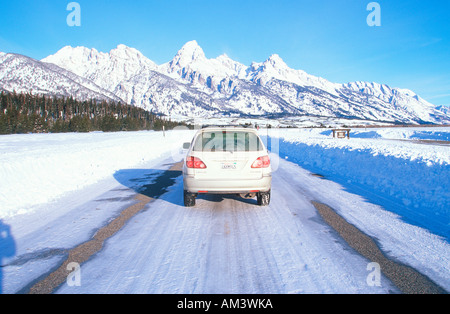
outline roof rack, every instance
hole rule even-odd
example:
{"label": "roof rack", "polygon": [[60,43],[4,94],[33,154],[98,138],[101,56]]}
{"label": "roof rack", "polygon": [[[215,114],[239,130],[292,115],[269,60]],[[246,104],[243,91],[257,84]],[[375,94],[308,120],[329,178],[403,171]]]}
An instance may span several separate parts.
{"label": "roof rack", "polygon": [[249,125],[202,125],[202,129],[209,128],[253,128],[253,126]]}

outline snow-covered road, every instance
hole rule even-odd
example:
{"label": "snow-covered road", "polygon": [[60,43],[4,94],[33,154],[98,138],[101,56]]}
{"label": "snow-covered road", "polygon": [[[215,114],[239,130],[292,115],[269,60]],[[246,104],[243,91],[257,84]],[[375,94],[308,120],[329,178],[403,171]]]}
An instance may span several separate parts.
{"label": "snow-covered road", "polygon": [[[246,200],[231,196],[201,196],[195,209],[182,207],[182,177],[174,175],[159,199],[150,201],[143,210],[131,218],[120,231],[106,240],[102,248],[81,265],[75,285],[65,281],[53,292],[58,293],[222,293],[390,293],[399,291],[383,274],[378,285],[367,281],[375,275],[370,261],[357,253],[329,226],[323,221],[311,201],[318,200],[347,210],[355,218],[375,212],[376,225],[384,220],[382,209],[342,190],[339,185],[319,178],[289,162],[282,160],[274,175],[272,204],[268,207],[259,207],[254,200]],[[2,269],[4,293],[27,292],[32,285],[42,280],[67,259],[69,250],[91,239],[95,233],[125,209],[136,203],[135,196],[140,192],[148,195],[153,179],[170,167],[168,159],[156,165],[117,172],[113,180],[105,180],[94,186],[63,198],[52,206],[66,206],[65,213],[50,223],[48,217],[42,217],[45,223],[31,222],[33,231],[18,238],[16,256],[5,263]],[[436,257],[443,243],[416,228],[418,239],[402,239],[396,227],[385,231],[398,249],[409,250],[409,244],[396,241],[414,241],[416,264],[427,263],[424,259]],[[426,275],[448,287],[448,273],[440,263],[428,263]],[[431,242],[437,254],[421,254],[421,250],[430,251]],[[402,224],[391,214],[385,213],[393,224]],[[416,243],[424,240],[422,248]]]}
{"label": "snow-covered road", "polygon": [[[2,184],[5,188],[0,198],[2,209],[0,219],[0,293],[26,293],[35,288],[62,269],[64,273],[58,284],[48,288],[55,293],[233,293],[254,294],[289,293],[382,293],[401,292],[384,263],[379,260],[381,273],[379,279],[377,266],[330,223],[314,205],[316,201],[327,205],[362,233],[370,237],[390,260],[416,270],[447,291],[450,291],[450,247],[445,238],[407,221],[401,216],[372,203],[339,184],[308,171],[296,164],[272,155],[274,166],[272,203],[267,207],[258,207],[255,200],[246,200],[232,196],[200,196],[195,208],[184,208],[182,198],[182,179],[180,171],[171,169],[182,157],[174,149],[193,133],[168,133],[165,139],[159,133],[109,134],[25,136],[4,137]],[[82,253],[79,271],[70,264],[72,257]],[[35,199],[31,188],[42,192],[42,199]],[[25,177],[18,176],[13,160],[20,160],[17,167]],[[82,158],[79,163],[61,162],[76,158]],[[294,157],[297,148],[289,146]],[[40,177],[43,185],[33,184]]]}
{"label": "snow-covered road", "polygon": [[293,174],[291,168],[285,167],[275,177],[272,206],[259,208],[254,200],[245,200],[232,196],[205,196],[200,198],[195,208],[183,208],[182,203],[182,182],[180,177],[167,194],[149,205],[143,212],[132,219],[125,228],[106,244],[105,249],[82,267],[82,285],[78,287],[63,286],[56,292],[61,293],[205,293],[213,294],[240,293],[333,293],[388,292],[397,290],[384,279],[380,287],[369,287],[366,282],[368,261],[357,254],[338,238],[321,220],[307,197],[298,186],[291,184],[289,179]]}

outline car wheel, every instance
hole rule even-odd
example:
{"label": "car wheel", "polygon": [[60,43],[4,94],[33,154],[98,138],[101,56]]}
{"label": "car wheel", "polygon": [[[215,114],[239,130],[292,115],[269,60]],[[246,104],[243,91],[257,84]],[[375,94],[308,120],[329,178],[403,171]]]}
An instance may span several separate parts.
{"label": "car wheel", "polygon": [[191,207],[195,206],[196,203],[195,198],[195,194],[190,193],[185,190],[184,193],[184,203],[185,207]]}
{"label": "car wheel", "polygon": [[270,204],[271,196],[271,191],[268,192],[260,193],[257,195],[257,204],[260,206],[268,206]]}

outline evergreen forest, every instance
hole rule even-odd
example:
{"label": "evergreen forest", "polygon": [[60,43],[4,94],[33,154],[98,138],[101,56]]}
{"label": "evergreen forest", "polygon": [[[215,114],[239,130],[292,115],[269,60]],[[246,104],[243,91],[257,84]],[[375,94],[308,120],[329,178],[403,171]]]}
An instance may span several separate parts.
{"label": "evergreen forest", "polygon": [[79,101],[69,97],[60,97],[40,95],[34,95],[30,93],[12,93],[1,91],[0,96],[0,134],[47,133],[83,132],[100,131],[108,132],[150,130],[169,130],[183,123],[173,122],[161,116],[137,107],[117,102],[97,101],[93,99],[88,101]]}

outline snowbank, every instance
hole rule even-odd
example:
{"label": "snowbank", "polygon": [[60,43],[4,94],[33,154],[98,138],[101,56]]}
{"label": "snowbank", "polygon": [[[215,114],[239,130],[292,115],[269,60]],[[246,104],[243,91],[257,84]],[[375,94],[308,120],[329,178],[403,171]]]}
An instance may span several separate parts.
{"label": "snowbank", "polygon": [[192,137],[190,132],[182,132],[177,131],[167,132],[165,138],[162,132],[140,132],[68,134],[33,134],[0,136],[0,218],[8,217],[32,211],[35,206],[49,202],[56,199],[65,193],[77,190],[97,182],[112,175],[118,170],[131,168],[160,157],[172,155],[176,158],[183,141],[190,141]]}
{"label": "snowbank", "polygon": [[431,129],[393,129],[376,129],[353,131],[351,139],[333,139],[330,130],[320,129],[302,130],[285,130],[273,131],[270,136],[279,138],[279,151],[280,157],[296,163],[310,171],[341,184],[349,190],[365,197],[372,202],[379,204],[403,217],[406,221],[426,228],[439,235],[450,238],[450,146],[423,144],[409,139],[443,140],[448,139],[450,132],[449,128]]}

